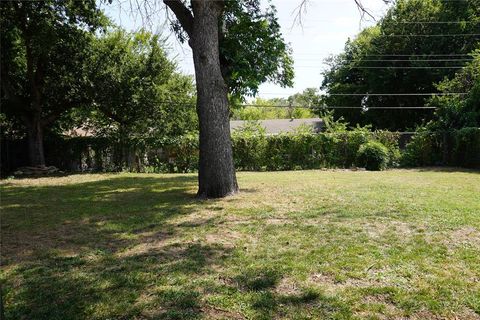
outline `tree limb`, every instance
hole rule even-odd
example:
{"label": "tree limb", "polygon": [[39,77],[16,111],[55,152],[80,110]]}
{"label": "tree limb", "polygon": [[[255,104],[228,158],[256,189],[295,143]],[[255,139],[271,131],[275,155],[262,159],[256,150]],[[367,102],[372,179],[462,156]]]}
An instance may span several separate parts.
{"label": "tree limb", "polygon": [[182,27],[191,39],[193,32],[193,24],[194,18],[191,12],[185,5],[181,0],[163,0],[164,3],[172,10],[176,17],[179,21]]}
{"label": "tree limb", "polygon": [[[302,25],[303,23],[303,16],[306,12],[308,4],[311,0],[301,0],[300,5],[295,9],[296,13],[294,20],[294,24],[297,24]],[[364,19],[365,15],[369,16],[371,18],[375,21],[377,20],[376,19],[369,10],[369,9],[365,7],[361,0],[353,0],[357,7],[360,13],[362,21]],[[378,1],[382,1],[386,4],[394,3],[395,0],[380,0]]]}

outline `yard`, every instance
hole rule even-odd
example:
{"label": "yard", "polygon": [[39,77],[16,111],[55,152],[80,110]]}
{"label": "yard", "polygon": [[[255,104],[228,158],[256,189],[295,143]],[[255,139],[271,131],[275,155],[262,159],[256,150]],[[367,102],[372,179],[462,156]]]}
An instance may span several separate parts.
{"label": "yard", "polygon": [[417,170],[392,170],[383,172],[345,171],[305,171],[238,174],[242,194],[221,200],[198,201],[193,199],[196,189],[196,175],[102,174],[74,175],[63,177],[1,181],[2,270],[1,275],[5,312],[8,319],[291,319],[480,319],[480,173],[476,171],[431,169]]}

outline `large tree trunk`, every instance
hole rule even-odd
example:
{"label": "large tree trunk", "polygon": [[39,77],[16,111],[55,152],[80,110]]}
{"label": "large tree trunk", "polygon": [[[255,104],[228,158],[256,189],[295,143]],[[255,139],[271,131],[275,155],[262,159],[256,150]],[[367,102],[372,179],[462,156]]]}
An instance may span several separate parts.
{"label": "large tree trunk", "polygon": [[189,42],[192,46],[196,77],[197,97],[197,110],[200,128],[200,136],[199,183],[199,188],[197,196],[201,198],[218,198],[236,193],[238,189],[234,165],[229,122],[229,111],[227,93],[227,87],[221,73],[219,57],[219,18],[223,9],[223,1],[205,1],[192,1],[194,17],[192,36]]}
{"label": "large tree trunk", "polygon": [[45,166],[44,147],[43,140],[44,136],[44,132],[41,120],[39,116],[34,115],[27,125],[28,132],[27,136],[28,142],[28,146],[30,165],[35,166]]}

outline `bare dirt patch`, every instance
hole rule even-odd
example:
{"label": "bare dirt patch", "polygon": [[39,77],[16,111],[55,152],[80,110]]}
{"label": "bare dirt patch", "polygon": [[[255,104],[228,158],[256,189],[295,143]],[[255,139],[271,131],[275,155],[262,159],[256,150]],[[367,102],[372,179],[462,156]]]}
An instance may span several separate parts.
{"label": "bare dirt patch", "polygon": [[448,245],[456,247],[460,246],[469,245],[480,249],[480,230],[470,226],[466,226],[452,231],[449,235],[449,240],[447,244]]}

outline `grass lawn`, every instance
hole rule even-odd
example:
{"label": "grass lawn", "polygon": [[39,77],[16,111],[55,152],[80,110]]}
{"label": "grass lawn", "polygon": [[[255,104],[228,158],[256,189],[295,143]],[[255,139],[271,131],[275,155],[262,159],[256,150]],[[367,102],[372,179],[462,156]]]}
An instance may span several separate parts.
{"label": "grass lawn", "polygon": [[7,319],[346,319],[480,319],[480,173],[472,171],[427,169],[423,170],[394,170],[382,172],[306,171],[238,174],[242,194],[222,200],[197,201],[193,199],[196,189],[196,175],[107,174],[75,175],[64,177],[1,181],[2,265],[1,278]]}

